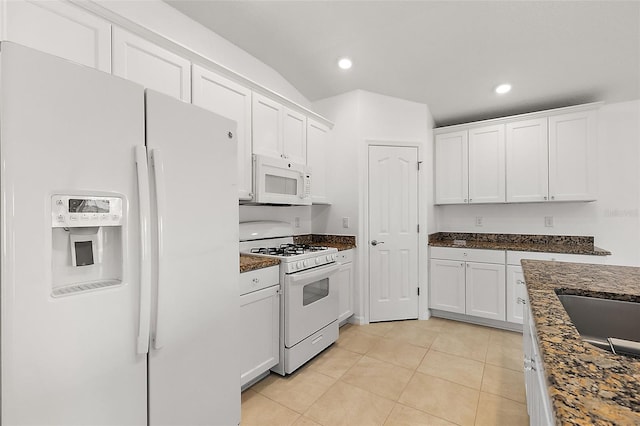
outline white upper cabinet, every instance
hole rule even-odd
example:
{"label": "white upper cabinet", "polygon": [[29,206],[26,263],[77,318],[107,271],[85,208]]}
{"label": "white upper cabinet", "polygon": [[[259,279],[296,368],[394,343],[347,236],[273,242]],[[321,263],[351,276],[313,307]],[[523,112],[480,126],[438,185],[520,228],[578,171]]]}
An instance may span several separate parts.
{"label": "white upper cabinet", "polygon": [[169,95],[187,102],[191,102],[191,87],[190,62],[183,58],[140,37],[115,26],[113,32],[112,60],[113,74],[138,83],[146,87]]}
{"label": "white upper cabinet", "polygon": [[307,156],[307,119],[305,115],[285,107],[283,111],[283,150],[284,158],[299,164],[306,164]]}
{"label": "white upper cabinet", "polygon": [[435,204],[462,204],[468,202],[469,185],[468,176],[468,131],[463,131],[436,135],[435,140]]}
{"label": "white upper cabinet", "polygon": [[330,202],[327,194],[327,172],[326,155],[328,148],[330,131],[328,127],[312,119],[307,119],[307,164],[311,169],[311,190],[312,202],[315,204],[327,204]]}
{"label": "white upper cabinet", "polygon": [[240,200],[252,200],[252,168],[251,145],[251,90],[217,74],[197,65],[193,65],[192,76],[193,93],[192,100],[194,104],[237,122],[238,162],[238,191]]}
{"label": "white upper cabinet", "polygon": [[[470,123],[435,130],[435,204],[518,203],[532,202],[591,201],[596,200],[597,104],[589,104],[503,118],[482,122],[487,126],[475,127],[481,123]],[[468,174],[464,168],[468,161]]]}
{"label": "white upper cabinet", "polygon": [[549,116],[549,196],[552,201],[596,200],[596,185],[596,124],[597,116],[596,111],[592,110],[558,115]]}
{"label": "white upper cabinet", "polygon": [[505,148],[504,125],[500,124],[469,130],[468,138],[469,166],[469,203],[505,203]]}
{"label": "white upper cabinet", "polygon": [[5,40],[11,41],[103,71],[111,72],[111,24],[67,2],[57,1],[35,1],[13,0],[3,2],[6,15],[4,21],[4,36]]}
{"label": "white upper cabinet", "polygon": [[283,135],[282,124],[283,106],[271,99],[254,92],[252,98],[252,116],[253,154],[260,154],[272,157],[283,158]]}
{"label": "white upper cabinet", "polygon": [[252,105],[253,123],[252,129],[253,133],[253,153],[278,158],[286,159],[299,164],[306,164],[307,158],[307,119],[305,115],[288,108],[269,98],[254,92]]}
{"label": "white upper cabinet", "polygon": [[548,158],[547,117],[515,122],[506,124],[506,202],[542,202],[548,200]]}

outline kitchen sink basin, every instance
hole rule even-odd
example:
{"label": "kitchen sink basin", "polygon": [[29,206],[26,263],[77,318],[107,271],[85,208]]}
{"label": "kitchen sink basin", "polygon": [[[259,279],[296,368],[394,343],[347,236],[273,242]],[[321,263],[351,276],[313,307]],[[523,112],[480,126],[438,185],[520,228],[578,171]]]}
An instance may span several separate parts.
{"label": "kitchen sink basin", "polygon": [[557,294],[558,297],[581,336],[583,340],[598,347],[615,353],[637,357],[640,357],[640,303],[565,294]]}

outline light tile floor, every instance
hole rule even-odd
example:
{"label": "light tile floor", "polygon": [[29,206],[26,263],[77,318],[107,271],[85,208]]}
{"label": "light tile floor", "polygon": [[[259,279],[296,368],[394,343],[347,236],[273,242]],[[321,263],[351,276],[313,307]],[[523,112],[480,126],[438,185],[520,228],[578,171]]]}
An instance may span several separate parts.
{"label": "light tile floor", "polygon": [[522,370],[522,334],[436,318],[425,321],[405,321],[378,323],[363,326],[347,325],[341,328],[339,340],[333,345],[293,374],[284,378],[273,373],[242,394],[242,425],[276,426],[287,425],[357,426],[392,425],[479,425],[516,426],[529,424],[525,401],[524,377]]}

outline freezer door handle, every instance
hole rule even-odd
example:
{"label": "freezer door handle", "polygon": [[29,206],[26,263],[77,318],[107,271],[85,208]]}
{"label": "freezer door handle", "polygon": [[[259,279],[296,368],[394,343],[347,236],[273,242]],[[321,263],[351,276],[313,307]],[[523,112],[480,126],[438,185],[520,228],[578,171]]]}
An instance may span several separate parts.
{"label": "freezer door handle", "polygon": [[137,341],[137,354],[147,354],[149,349],[150,323],[151,295],[151,262],[150,239],[150,205],[149,178],[146,148],[138,145],[135,149],[135,158],[138,188],[140,240],[140,291],[139,314],[139,327]]}
{"label": "freezer door handle", "polygon": [[164,310],[163,295],[162,291],[164,272],[164,263],[163,259],[164,253],[164,237],[163,232],[166,202],[165,203],[166,195],[164,175],[164,165],[161,151],[158,149],[151,150],[151,159],[154,172],[156,209],[157,215],[157,248],[158,252],[157,265],[157,283],[156,287],[157,295],[156,299],[157,301],[155,327],[152,340],[154,349],[160,349],[163,345],[163,340],[161,332],[162,319]]}

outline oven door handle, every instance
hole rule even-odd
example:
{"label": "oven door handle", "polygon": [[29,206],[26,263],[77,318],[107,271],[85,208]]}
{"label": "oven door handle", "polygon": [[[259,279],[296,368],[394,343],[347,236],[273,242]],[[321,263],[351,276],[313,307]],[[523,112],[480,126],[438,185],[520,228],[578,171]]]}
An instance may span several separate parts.
{"label": "oven door handle", "polygon": [[336,263],[334,263],[329,266],[323,266],[314,268],[308,272],[301,272],[287,275],[287,279],[290,284],[295,285],[305,285],[323,278],[327,278],[338,270],[340,266]]}

